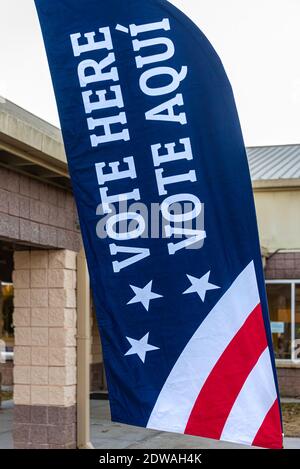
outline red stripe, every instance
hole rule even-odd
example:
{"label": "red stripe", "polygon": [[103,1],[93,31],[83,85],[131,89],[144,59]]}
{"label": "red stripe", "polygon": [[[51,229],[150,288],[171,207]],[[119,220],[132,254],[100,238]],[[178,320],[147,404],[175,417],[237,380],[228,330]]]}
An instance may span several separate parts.
{"label": "red stripe", "polygon": [[249,316],[241,328],[229,344],[211,372],[199,394],[189,418],[185,431],[185,433],[215,439],[220,439],[221,434],[229,414],[236,399],[244,383],[260,356],[267,346],[267,342],[260,303]]}
{"label": "red stripe", "polygon": [[[283,440],[281,428],[281,420],[280,416],[279,403],[277,398],[273,405],[267,414],[252,444],[259,447],[273,449],[282,449],[283,445]],[[275,434],[275,429],[277,430]]]}

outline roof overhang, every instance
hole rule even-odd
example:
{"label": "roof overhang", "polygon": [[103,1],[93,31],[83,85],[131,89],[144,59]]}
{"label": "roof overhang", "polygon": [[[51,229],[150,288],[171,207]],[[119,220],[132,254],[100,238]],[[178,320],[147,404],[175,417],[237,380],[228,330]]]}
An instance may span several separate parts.
{"label": "roof overhang", "polygon": [[46,182],[66,189],[71,190],[71,186],[63,143],[60,130],[13,104],[8,101],[2,100],[0,106],[0,165]]}
{"label": "roof overhang", "polygon": [[300,190],[300,179],[278,179],[274,180],[260,180],[252,181],[252,185],[255,192],[272,190],[275,191],[298,190]]}
{"label": "roof overhang", "polygon": [[[0,165],[1,165],[51,184],[71,190],[71,185],[63,143],[60,129],[46,122],[7,100],[0,98]],[[296,190],[300,190],[300,179],[276,179],[272,180],[263,179],[252,181],[254,192]]]}

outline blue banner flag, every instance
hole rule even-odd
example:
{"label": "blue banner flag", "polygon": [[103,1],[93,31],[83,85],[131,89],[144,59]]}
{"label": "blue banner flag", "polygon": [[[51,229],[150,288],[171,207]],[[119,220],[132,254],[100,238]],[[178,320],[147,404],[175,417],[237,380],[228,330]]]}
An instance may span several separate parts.
{"label": "blue banner flag", "polygon": [[217,54],[200,30],[167,0],[35,0],[40,20],[57,101],[64,141],[88,265],[102,343],[113,421],[139,426],[270,448],[282,448],[282,433],[279,400],[254,203],[245,149],[231,87]]}

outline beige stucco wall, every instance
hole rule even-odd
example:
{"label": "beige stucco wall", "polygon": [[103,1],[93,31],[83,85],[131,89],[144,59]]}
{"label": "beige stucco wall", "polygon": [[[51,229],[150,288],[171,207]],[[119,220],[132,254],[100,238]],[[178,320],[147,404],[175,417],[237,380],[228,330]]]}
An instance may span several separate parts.
{"label": "beige stucco wall", "polygon": [[279,249],[292,249],[290,250],[300,249],[300,190],[288,188],[285,190],[277,190],[255,191],[255,198],[261,245],[269,251],[267,252],[273,252]]}

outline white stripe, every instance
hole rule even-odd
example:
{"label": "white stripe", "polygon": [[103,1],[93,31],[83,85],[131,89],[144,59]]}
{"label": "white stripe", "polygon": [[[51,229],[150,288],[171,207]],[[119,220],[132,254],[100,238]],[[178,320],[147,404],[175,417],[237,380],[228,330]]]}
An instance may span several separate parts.
{"label": "white stripe", "polygon": [[230,342],[242,326],[249,315],[260,302],[254,266],[252,261],[237,278],[202,323],[188,343],[175,364],[162,389],[151,414],[147,426],[149,428],[184,433],[187,422],[198,395],[211,371]]}
{"label": "white stripe", "polygon": [[260,357],[257,363],[250,373],[241,390],[228,417],[221,436],[222,440],[251,445],[258,431],[262,424],[265,417],[277,398],[277,395],[272,367],[270,357],[270,353],[267,347]]}

